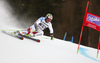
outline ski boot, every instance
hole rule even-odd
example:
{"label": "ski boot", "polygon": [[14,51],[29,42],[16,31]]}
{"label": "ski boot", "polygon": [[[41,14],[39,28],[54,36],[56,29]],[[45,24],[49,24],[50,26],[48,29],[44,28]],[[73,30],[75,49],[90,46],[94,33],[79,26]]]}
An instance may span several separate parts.
{"label": "ski boot", "polygon": [[26,34],[26,36],[31,37],[35,37],[35,34],[29,33],[31,34]]}

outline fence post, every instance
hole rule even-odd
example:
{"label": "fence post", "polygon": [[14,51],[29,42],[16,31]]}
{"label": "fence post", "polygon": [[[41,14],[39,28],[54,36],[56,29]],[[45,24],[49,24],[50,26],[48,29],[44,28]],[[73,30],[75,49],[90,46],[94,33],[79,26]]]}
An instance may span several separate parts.
{"label": "fence post", "polygon": [[74,38],[72,35],[72,43]]}
{"label": "fence post", "polygon": [[66,38],[67,33],[66,31],[63,39],[64,41]]}

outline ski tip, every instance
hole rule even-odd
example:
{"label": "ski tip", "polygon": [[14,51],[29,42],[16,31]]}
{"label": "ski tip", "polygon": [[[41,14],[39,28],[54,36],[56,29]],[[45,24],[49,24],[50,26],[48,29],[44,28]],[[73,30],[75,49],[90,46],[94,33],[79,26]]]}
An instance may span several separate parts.
{"label": "ski tip", "polygon": [[22,37],[19,39],[23,40],[25,38]]}
{"label": "ski tip", "polygon": [[39,42],[40,42],[40,40],[36,41]]}

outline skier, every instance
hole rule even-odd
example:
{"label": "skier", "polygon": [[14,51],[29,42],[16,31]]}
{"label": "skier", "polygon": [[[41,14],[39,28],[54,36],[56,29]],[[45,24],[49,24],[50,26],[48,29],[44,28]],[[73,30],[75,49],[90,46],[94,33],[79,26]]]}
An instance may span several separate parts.
{"label": "skier", "polygon": [[45,17],[40,17],[31,27],[27,29],[27,33],[26,36],[35,36],[33,37],[37,36],[41,36],[44,35],[44,31],[43,30],[47,28],[49,28],[50,32],[51,40],[55,39],[54,38],[53,33],[54,33],[51,21],[52,21],[53,17],[52,14],[48,13]]}

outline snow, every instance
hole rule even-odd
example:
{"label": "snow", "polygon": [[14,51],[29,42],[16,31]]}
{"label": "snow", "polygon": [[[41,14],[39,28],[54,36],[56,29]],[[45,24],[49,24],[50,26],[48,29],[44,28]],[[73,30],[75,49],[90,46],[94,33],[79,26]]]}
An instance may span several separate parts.
{"label": "snow", "polygon": [[[100,62],[100,58],[97,58],[96,57],[96,52],[97,50],[92,48],[86,47],[81,45],[80,48],[81,46],[79,54],[77,54],[77,47],[78,45],[76,44],[61,40],[60,40],[56,38],[53,40],[45,39],[41,38],[37,38],[41,40],[41,42],[39,43],[36,42],[28,39],[20,40],[13,37],[7,35],[1,32],[0,35],[3,35],[1,36],[3,37],[0,36],[1,40],[0,38],[0,63],[67,63],[65,62],[72,63],[76,62],[81,63],[98,63]],[[91,57],[89,57],[85,56],[85,54],[81,54],[81,52],[86,52],[87,55]],[[82,50],[81,48],[86,49],[88,50],[86,51]],[[47,38],[47,36],[42,36],[45,37]],[[100,55],[98,56],[100,57]]]}
{"label": "snow", "polygon": [[[50,37],[46,36],[35,37],[41,40],[41,42],[39,43],[32,40],[28,39],[21,40],[10,36],[3,33],[2,32],[1,30],[4,29],[19,29],[14,25],[11,24],[15,22],[13,21],[17,21],[16,20],[15,18],[14,20],[13,17],[8,15],[11,14],[7,11],[10,11],[5,7],[3,7],[5,3],[3,0],[0,0],[0,36],[1,34],[0,39],[0,63],[100,63],[100,53],[98,58],[96,58],[97,51],[98,50],[90,47],[88,47],[81,45],[80,46],[79,52],[77,55],[77,50],[78,44],[73,43],[68,41],[61,40],[56,38],[53,39],[55,40],[50,40]],[[10,21],[11,21],[11,23],[7,23]],[[12,20],[11,18],[9,17],[12,17]]]}

